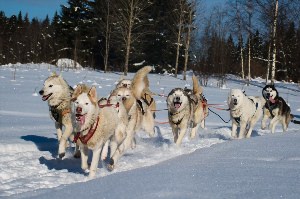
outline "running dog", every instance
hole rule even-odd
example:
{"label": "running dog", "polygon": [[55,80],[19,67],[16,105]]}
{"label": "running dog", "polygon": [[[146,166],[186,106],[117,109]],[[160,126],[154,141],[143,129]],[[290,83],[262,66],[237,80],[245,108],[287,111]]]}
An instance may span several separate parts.
{"label": "running dog", "polygon": [[[142,93],[141,98],[142,99],[144,103],[146,103],[149,108],[149,109],[153,111],[153,117],[155,118],[156,103],[153,97],[154,93],[151,92],[149,88],[149,81],[147,75],[144,79],[145,88]],[[132,82],[130,79],[121,79],[116,86],[116,88],[120,88],[125,87],[130,89]]]}
{"label": "running dog", "polygon": [[[57,75],[56,73],[52,73],[44,82],[44,87],[38,92],[42,97],[42,101],[48,101],[49,110],[50,116],[55,122],[55,127],[56,127],[59,144],[58,152],[59,158],[63,158],[65,156],[65,152],[67,144],[67,140],[68,140],[70,136],[73,136],[73,130],[75,118],[72,118],[71,103],[71,96],[73,92],[73,88],[69,86],[65,80],[63,79],[61,75]],[[77,146],[73,157],[79,158],[80,153]],[[64,132],[62,131],[64,126]]]}
{"label": "running dog", "polygon": [[283,125],[282,126],[284,132],[286,131],[290,122],[293,121],[294,116],[291,114],[291,110],[290,108],[282,97],[280,97],[278,92],[274,85],[266,85],[262,90],[262,95],[266,101],[266,102],[263,108],[263,117],[261,125],[262,125],[261,128],[264,129],[266,128],[266,123],[268,119],[271,119],[269,126],[269,129],[270,127],[272,134],[273,132],[274,134],[277,123],[279,122]]}
{"label": "running dog", "polygon": [[192,78],[193,82],[193,90],[184,89],[178,88],[174,88],[168,95],[167,100],[168,115],[169,123],[172,129],[174,140],[177,146],[181,145],[183,137],[184,137],[189,126],[191,126],[192,129],[190,134],[190,138],[194,138],[200,125],[203,129],[205,126],[205,118],[207,117],[208,113],[207,101],[202,94],[202,87],[199,86],[198,80],[194,74]]}
{"label": "running dog", "polygon": [[[100,108],[98,104],[97,92],[95,87],[90,88],[85,85],[78,85],[75,90],[72,96],[72,101],[74,101],[74,107],[76,111],[76,120],[79,130],[76,135],[74,139],[75,143],[79,144],[81,153],[81,168],[86,171],[89,168],[89,177],[92,178],[95,176],[98,167],[98,163],[100,158],[100,154],[104,144],[113,136],[116,134],[124,134],[124,126],[118,114],[118,109],[112,106],[107,105]],[[93,151],[93,154],[91,163],[90,168],[88,166],[87,159],[88,161],[88,151],[89,149]]]}
{"label": "running dog", "polygon": [[145,91],[148,85],[145,81],[146,75],[153,69],[149,66],[146,66],[138,71],[133,78],[131,84],[129,88],[122,86],[113,90],[108,100],[118,101],[122,101],[126,110],[128,117],[128,124],[126,128],[126,137],[112,156],[107,167],[109,170],[113,170],[117,162],[127,149],[135,147],[135,136],[136,132],[142,129],[146,131],[150,137],[154,137],[154,118],[151,110],[147,103],[142,100],[142,95]]}
{"label": "running dog", "polygon": [[[228,97],[228,104],[230,112],[230,114],[232,122],[232,130],[231,135],[233,138],[237,138],[237,129],[239,125],[240,127],[238,138],[244,138],[245,136],[250,139],[252,132],[253,128],[257,121],[258,121],[262,114],[262,109],[264,105],[265,101],[263,97],[246,96],[242,90],[238,89],[232,89]],[[246,129],[248,124],[248,130]]]}

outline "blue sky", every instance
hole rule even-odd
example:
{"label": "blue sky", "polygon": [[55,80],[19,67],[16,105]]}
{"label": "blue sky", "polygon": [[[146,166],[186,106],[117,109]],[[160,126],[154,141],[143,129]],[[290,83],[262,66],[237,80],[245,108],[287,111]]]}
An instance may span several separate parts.
{"label": "blue sky", "polygon": [[5,12],[5,16],[9,17],[12,15],[17,15],[21,10],[24,17],[27,12],[28,14],[30,19],[36,17],[39,19],[43,19],[48,15],[51,19],[56,11],[60,12],[60,5],[63,4],[67,4],[67,0],[0,0],[0,10]]}
{"label": "blue sky", "polygon": [[[5,16],[9,17],[12,15],[17,15],[21,10],[24,17],[27,12],[28,14],[30,19],[36,17],[39,19],[43,19],[48,15],[51,19],[56,11],[60,12],[60,5],[62,4],[66,5],[68,0],[0,0],[0,10],[5,12]],[[207,6],[211,6],[224,1],[226,0],[202,0]]]}

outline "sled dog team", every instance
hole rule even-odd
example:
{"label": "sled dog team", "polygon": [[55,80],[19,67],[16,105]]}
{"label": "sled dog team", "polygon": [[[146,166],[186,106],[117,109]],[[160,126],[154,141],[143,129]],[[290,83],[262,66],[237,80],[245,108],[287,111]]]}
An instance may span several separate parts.
{"label": "sled dog team", "polygon": [[[59,158],[64,158],[68,140],[73,141],[76,145],[74,155],[77,158],[81,157],[81,167],[84,171],[89,172],[89,177],[94,177],[101,157],[102,160],[107,159],[107,170],[113,170],[118,161],[127,150],[136,146],[135,136],[138,131],[143,130],[152,138],[155,134],[154,129],[156,104],[152,93],[149,88],[149,82],[147,75],[153,67],[147,66],[139,70],[134,76],[132,80],[124,79],[119,82],[116,87],[110,94],[108,98],[99,98],[95,87],[90,87],[83,84],[78,84],[74,91],[61,76],[53,73],[45,80],[43,89],[39,92],[43,100],[48,102],[50,117],[54,120],[59,143],[58,148],[58,154]],[[232,124],[232,137],[237,138],[250,137],[255,124],[263,113],[262,125],[262,129],[266,129],[266,120],[271,119],[269,127],[274,134],[276,123],[281,122],[284,131],[286,131],[289,123],[294,117],[290,113],[290,108],[280,96],[274,86],[268,85],[262,89],[262,97],[246,96],[240,89],[232,89],[229,94],[228,99],[228,103]],[[203,95],[203,91],[196,76],[192,76],[193,88],[189,89],[175,88],[171,90],[166,99],[168,112],[168,121],[171,126],[175,144],[180,146],[183,139],[190,127],[190,139],[195,137],[199,127],[205,128],[205,119],[208,115],[208,105],[206,100]],[[92,158],[90,166],[88,164],[88,151],[92,150]],[[238,134],[237,127],[241,127]]]}

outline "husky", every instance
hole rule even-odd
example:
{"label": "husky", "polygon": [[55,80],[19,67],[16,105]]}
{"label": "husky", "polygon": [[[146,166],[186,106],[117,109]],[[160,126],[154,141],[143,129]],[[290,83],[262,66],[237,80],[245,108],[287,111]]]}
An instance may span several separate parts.
{"label": "husky", "polygon": [[[57,137],[59,142],[59,146],[58,151],[59,158],[63,158],[65,156],[65,152],[67,144],[67,140],[72,136],[75,118],[73,118],[72,110],[71,97],[73,90],[62,77],[61,75],[57,75],[56,73],[52,73],[44,82],[44,87],[38,92],[42,96],[42,100],[48,102],[49,110],[50,117],[55,121],[55,125],[57,132]],[[79,153],[77,145],[75,150],[74,157],[79,158],[80,153]],[[64,126],[64,132],[62,131]]]}
{"label": "husky", "polygon": [[[74,101],[74,106],[76,114],[76,121],[79,129],[73,141],[80,145],[81,157],[81,167],[84,171],[88,171],[88,149],[92,150],[93,154],[91,164],[89,170],[89,177],[92,178],[95,176],[98,165],[99,160],[101,151],[104,144],[116,133],[124,134],[123,129],[118,125],[123,122],[119,119],[118,111],[115,107],[111,106],[105,106],[100,108],[98,105],[98,100],[95,86],[90,88],[85,85],[78,85],[75,90],[72,96],[72,101]],[[120,131],[122,132],[115,132]]]}
{"label": "husky", "polygon": [[144,79],[145,79],[147,75],[152,69],[149,65],[139,70],[135,75],[132,80],[131,84],[129,88],[122,86],[113,90],[108,99],[118,101],[122,101],[126,110],[128,117],[128,124],[126,128],[126,137],[111,157],[109,163],[107,167],[109,170],[113,170],[117,162],[127,149],[134,148],[136,144],[135,141],[135,136],[136,132],[142,129],[146,131],[150,137],[153,137],[155,133],[154,130],[154,118],[151,110],[147,103],[142,100],[142,95],[145,91],[145,89],[148,89]]}
{"label": "husky", "polygon": [[266,129],[266,123],[268,119],[271,119],[269,126],[269,129],[271,129],[271,132],[274,133],[277,124],[279,121],[282,125],[283,130],[285,133],[287,129],[290,122],[293,121],[294,116],[291,114],[291,110],[290,108],[282,97],[280,97],[278,92],[274,85],[266,85],[262,90],[262,95],[266,101],[266,102],[263,108],[263,117],[262,121],[261,126],[262,129]]}
{"label": "husky", "polygon": [[[238,125],[240,128],[238,138],[244,138],[246,135],[246,138],[250,138],[252,133],[253,128],[256,123],[260,118],[262,114],[262,109],[264,105],[265,101],[263,97],[251,96],[246,96],[242,90],[238,89],[232,89],[229,94],[227,103],[228,103],[231,118],[232,122],[232,130],[231,135],[233,138],[237,138],[237,131]],[[248,124],[248,130],[246,129]]]}
{"label": "husky", "polygon": [[[153,117],[155,118],[156,103],[153,97],[155,95],[154,93],[150,91],[149,86],[149,81],[147,76],[146,76],[143,81],[144,81],[145,87],[141,96],[142,101],[148,105],[149,109],[153,111]],[[123,87],[128,88],[130,89],[132,82],[132,80],[128,79],[124,79],[122,78],[118,83],[116,86],[116,88],[121,88]]]}
{"label": "husky", "polygon": [[172,129],[174,140],[177,146],[181,145],[183,137],[184,137],[189,126],[191,126],[191,130],[190,137],[192,139],[194,138],[199,127],[205,128],[205,118],[207,117],[208,113],[207,101],[202,94],[203,89],[199,85],[198,80],[194,74],[192,78],[193,82],[193,90],[184,89],[180,88],[175,88],[171,90],[167,97],[167,101],[168,115],[169,123]]}

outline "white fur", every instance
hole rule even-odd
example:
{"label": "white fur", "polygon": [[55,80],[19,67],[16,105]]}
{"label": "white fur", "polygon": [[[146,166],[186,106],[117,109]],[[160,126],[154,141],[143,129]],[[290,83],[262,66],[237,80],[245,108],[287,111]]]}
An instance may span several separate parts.
{"label": "white fur", "polygon": [[[240,129],[239,133],[238,138],[251,137],[251,134],[254,126],[261,116],[262,114],[262,108],[264,104],[265,101],[264,101],[263,97],[246,96],[240,89],[232,89],[228,97],[228,105],[230,109],[230,114],[232,122],[232,131],[231,136],[234,138],[238,137],[237,136],[237,129],[240,125]],[[248,131],[247,128],[247,124],[248,126]],[[237,119],[234,118],[239,118]]]}

